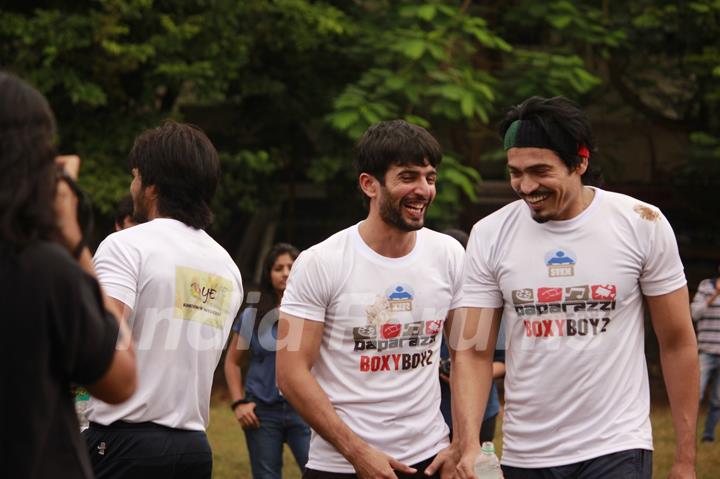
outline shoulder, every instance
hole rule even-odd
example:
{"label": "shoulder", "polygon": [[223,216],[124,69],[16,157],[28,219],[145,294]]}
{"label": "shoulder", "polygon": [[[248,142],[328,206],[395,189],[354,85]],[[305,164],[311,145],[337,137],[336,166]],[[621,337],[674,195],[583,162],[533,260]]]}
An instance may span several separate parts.
{"label": "shoulder", "polygon": [[353,239],[352,232],[352,226],[336,233],[321,242],[316,244],[300,253],[300,257],[304,257],[304,261],[330,266],[340,263],[347,257],[348,251],[352,246]]}
{"label": "shoulder", "polygon": [[82,270],[77,262],[63,247],[56,243],[48,241],[38,241],[30,245],[23,250],[20,255],[20,261],[25,271],[30,274],[37,272],[39,277],[51,277],[53,280],[75,278],[83,275]]}
{"label": "shoulder", "polygon": [[651,223],[656,222],[664,218],[661,211],[658,207],[625,194],[596,189],[602,195],[601,199],[603,207],[613,212],[613,217],[623,217],[638,223]]}
{"label": "shoulder", "polygon": [[708,278],[701,281],[698,286],[697,291],[703,293],[708,293],[712,294],[715,290],[715,286],[714,281],[713,279]]}
{"label": "shoulder", "polygon": [[454,238],[446,234],[428,228],[424,228],[418,231],[422,236],[422,240],[431,250],[439,253],[441,252],[452,257],[464,255],[464,249],[460,242]]}
{"label": "shoulder", "polygon": [[508,204],[496,211],[488,215],[476,222],[472,229],[472,233],[486,233],[496,231],[501,227],[509,222],[513,222],[520,218],[522,214],[527,214],[527,207],[522,200],[517,200]]}

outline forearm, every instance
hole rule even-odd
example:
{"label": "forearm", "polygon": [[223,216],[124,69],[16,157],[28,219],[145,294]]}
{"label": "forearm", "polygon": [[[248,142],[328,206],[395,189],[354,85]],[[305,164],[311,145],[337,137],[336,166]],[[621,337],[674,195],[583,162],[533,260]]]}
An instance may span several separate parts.
{"label": "forearm", "polygon": [[245,397],[244,387],[242,381],[242,371],[240,366],[231,361],[225,361],[224,368],[224,372],[230,396],[232,402]]}
{"label": "forearm", "polygon": [[695,439],[699,397],[699,369],[696,343],[694,336],[682,341],[661,348],[660,355],[664,379],[666,384],[676,438],[675,462],[694,464],[695,460]]}
{"label": "forearm", "polygon": [[453,427],[453,440],[458,443],[462,450],[479,446],[479,433],[491,387],[493,374],[491,358],[474,350],[457,351],[453,358],[451,388]]}
{"label": "forearm", "polygon": [[330,443],[350,462],[354,463],[354,457],[369,446],[346,425],[338,415],[325,393],[307,368],[301,366],[295,367],[283,366],[283,372],[278,374],[278,382],[283,395],[291,404],[296,411],[308,424],[313,430]]}

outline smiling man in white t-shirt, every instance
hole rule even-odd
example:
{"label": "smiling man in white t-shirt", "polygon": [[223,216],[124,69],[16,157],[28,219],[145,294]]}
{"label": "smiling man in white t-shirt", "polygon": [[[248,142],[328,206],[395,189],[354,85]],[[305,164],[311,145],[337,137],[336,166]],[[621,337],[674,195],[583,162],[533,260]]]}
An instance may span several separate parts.
{"label": "smiling man in white t-shirt", "polygon": [[[461,312],[466,313],[466,330],[492,329],[490,345],[494,345],[499,319],[502,315],[506,330],[506,361],[503,470],[506,479],[561,478],[589,479],[650,478],[652,474],[652,443],[648,378],[644,354],[644,299],[647,303],[660,346],[660,353],[676,434],[676,452],[671,478],[694,478],[695,422],[698,399],[698,367],[695,339],[689,312],[686,282],[673,231],[659,209],[630,197],[587,186],[593,141],[589,120],[572,102],[561,97],[547,99],[532,97],[510,111],[501,125],[511,184],[521,198],[475,224],[467,247]],[[491,358],[472,348],[458,349],[454,373],[466,370],[477,371],[477,383],[458,382],[457,439],[464,449],[459,468],[461,477],[472,478],[472,463],[478,452],[477,431],[491,379]]]}
{"label": "smiling man in white t-shirt", "polygon": [[439,410],[440,394],[438,375],[439,351],[444,322],[448,313],[459,301],[463,248],[455,239],[423,227],[426,211],[435,196],[435,185],[441,154],[437,141],[423,128],[398,120],[372,125],[357,144],[355,156],[360,188],[368,203],[368,218],[303,252],[294,263],[281,307],[276,377],[281,391],[313,429],[305,479],[419,477],[439,469],[446,473],[455,466],[448,451],[448,429]]}

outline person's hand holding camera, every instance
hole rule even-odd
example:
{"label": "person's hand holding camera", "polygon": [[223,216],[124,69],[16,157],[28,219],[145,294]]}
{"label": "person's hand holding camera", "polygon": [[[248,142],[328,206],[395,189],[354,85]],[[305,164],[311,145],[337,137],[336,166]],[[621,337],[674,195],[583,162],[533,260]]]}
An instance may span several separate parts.
{"label": "person's hand holding camera", "polygon": [[78,258],[84,246],[82,230],[78,222],[77,212],[78,206],[78,197],[64,177],[68,177],[73,181],[77,179],[79,169],[80,159],[77,155],[65,155],[56,157],[56,164],[58,168],[58,176],[54,206],[58,230],[58,240],[74,257]]}

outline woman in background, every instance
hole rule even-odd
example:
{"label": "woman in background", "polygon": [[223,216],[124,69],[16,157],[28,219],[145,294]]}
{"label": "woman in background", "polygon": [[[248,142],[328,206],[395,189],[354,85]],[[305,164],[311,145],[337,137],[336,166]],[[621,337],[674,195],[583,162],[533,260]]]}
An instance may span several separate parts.
{"label": "woman in background", "polygon": [[[279,308],[291,267],[299,252],[294,246],[284,243],[278,243],[271,248],[264,261],[261,279],[259,299],[252,293],[248,293],[248,303],[234,325],[224,364],[225,375],[231,399],[231,408],[244,431],[254,479],[281,479],[283,444],[288,444],[301,470],[307,462],[310,436],[310,429],[287,401],[280,395],[275,378],[275,344]],[[245,383],[243,387],[241,367],[248,351],[250,356]]]}

